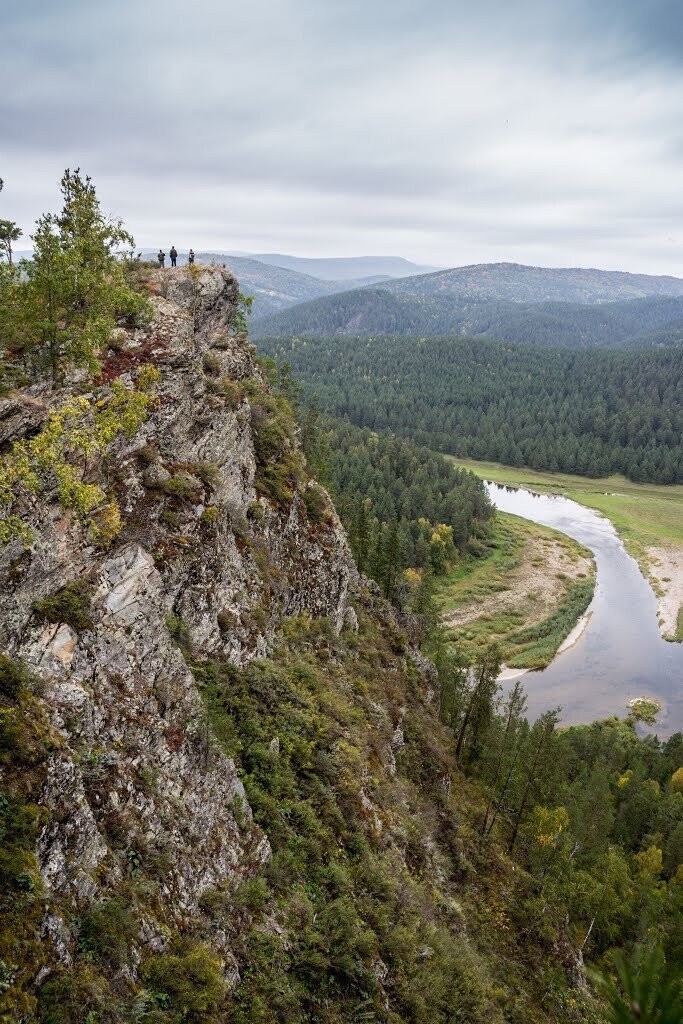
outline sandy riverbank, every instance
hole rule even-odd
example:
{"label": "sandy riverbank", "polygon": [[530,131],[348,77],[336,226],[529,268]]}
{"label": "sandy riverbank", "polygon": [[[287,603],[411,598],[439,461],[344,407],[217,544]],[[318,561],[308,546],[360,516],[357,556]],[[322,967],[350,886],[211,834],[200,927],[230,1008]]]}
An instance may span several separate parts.
{"label": "sandy riverbank", "polygon": [[658,617],[660,630],[665,639],[673,640],[677,639],[678,624],[680,611],[683,606],[683,551],[677,548],[649,547],[647,551],[649,567],[649,577],[658,599]]}
{"label": "sandy riverbank", "polygon": [[[590,553],[565,535],[529,521],[499,513],[491,557],[472,560],[468,571],[460,571],[440,585],[439,596],[444,624],[454,641],[467,656],[474,658],[492,642],[496,642],[511,673],[518,674],[521,668],[540,668],[549,663],[565,640],[566,630],[570,630],[569,643],[575,643],[586,624],[582,616],[579,629],[575,629],[576,617],[585,609],[596,571]],[[586,597],[576,590],[577,586],[589,587]]]}
{"label": "sandy riverbank", "polygon": [[504,576],[504,583],[498,593],[488,594],[447,612],[444,616],[444,624],[448,627],[459,627],[474,621],[484,614],[490,617],[512,610],[524,609],[524,625],[528,627],[536,625],[546,619],[560,605],[569,583],[592,576],[595,570],[591,557],[577,554],[578,546],[564,537],[534,534],[530,530],[513,566]]}

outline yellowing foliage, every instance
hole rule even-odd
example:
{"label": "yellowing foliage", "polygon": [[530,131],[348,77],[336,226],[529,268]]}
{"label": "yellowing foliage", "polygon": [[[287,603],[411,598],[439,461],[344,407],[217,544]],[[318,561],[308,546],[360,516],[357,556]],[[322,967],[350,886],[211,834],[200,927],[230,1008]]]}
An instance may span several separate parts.
{"label": "yellowing foliage", "polygon": [[83,478],[89,459],[96,455],[103,455],[119,434],[130,438],[147,416],[156,401],[153,388],[159,378],[159,372],[154,366],[144,366],[138,375],[136,388],[127,388],[121,380],[113,381],[110,396],[94,402],[85,397],[73,397],[58,409],[52,411],[43,430],[30,440],[17,442],[0,465],[0,545],[18,537],[26,543],[30,540],[30,531],[21,518],[12,513],[12,507],[21,490],[36,494],[51,480],[56,482],[58,502],[65,509],[73,509],[89,528],[93,540],[106,546],[121,528],[120,510],[114,500],[107,501],[107,496],[102,486],[84,482]]}

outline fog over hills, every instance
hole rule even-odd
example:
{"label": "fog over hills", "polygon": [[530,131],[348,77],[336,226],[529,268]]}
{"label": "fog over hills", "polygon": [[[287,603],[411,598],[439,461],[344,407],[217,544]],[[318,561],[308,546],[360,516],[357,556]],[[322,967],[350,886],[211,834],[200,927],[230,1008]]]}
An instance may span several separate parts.
{"label": "fog over hills", "polygon": [[401,257],[387,256],[373,256],[326,258],[308,258],[276,253],[264,254],[240,253],[240,254],[267,264],[301,272],[329,281],[351,281],[368,278],[368,283],[379,278],[403,278],[409,275],[419,275],[433,272],[439,269],[432,266],[421,266]]}

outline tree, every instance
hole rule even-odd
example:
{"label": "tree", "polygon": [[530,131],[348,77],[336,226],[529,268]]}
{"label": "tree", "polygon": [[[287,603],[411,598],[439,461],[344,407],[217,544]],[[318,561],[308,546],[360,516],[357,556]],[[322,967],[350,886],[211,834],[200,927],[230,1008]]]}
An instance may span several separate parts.
{"label": "tree", "polygon": [[11,326],[9,341],[17,340],[26,352],[34,369],[49,372],[55,386],[70,367],[85,367],[91,374],[99,370],[98,352],[107,343],[118,317],[138,318],[146,309],[145,299],[127,285],[124,265],[117,255],[121,246],[134,247],[133,239],[120,222],[103,216],[91,179],[77,171],[66,171],[60,183],[64,204],[60,214],[44,214],[38,221],[33,235],[34,249],[33,260],[22,262],[21,302]]}
{"label": "tree", "polygon": [[13,251],[12,244],[22,236],[22,231],[15,222],[8,220],[0,219],[0,255],[4,255],[11,266],[13,262]]}
{"label": "tree", "polygon": [[518,836],[520,827],[524,818],[524,814],[529,802],[533,786],[542,763],[543,755],[549,744],[550,738],[553,734],[559,717],[559,710],[552,710],[544,714],[535,724],[530,736],[530,747],[527,759],[523,766],[522,796],[512,819],[513,826],[508,846],[508,854],[512,855]]}
{"label": "tree", "polygon": [[674,972],[667,970],[661,949],[654,949],[644,954],[640,950],[629,963],[621,954],[615,954],[616,978],[609,979],[595,972],[594,977],[607,1000],[609,1024],[679,1024],[683,1018],[683,998],[679,981]]}
{"label": "tree", "polygon": [[506,705],[505,727],[500,743],[490,797],[485,812],[481,830],[481,835],[486,835],[489,828],[489,817],[492,815],[494,800],[503,769],[503,765],[511,750],[515,740],[518,728],[526,707],[526,695],[520,682],[516,681],[510,691]]}
{"label": "tree", "polygon": [[499,688],[497,681],[500,670],[500,650],[493,644],[485,653],[475,672],[474,679],[457,737],[455,754],[457,762],[461,761],[466,738],[469,738],[470,748],[475,751],[481,740],[483,732],[488,725],[493,715],[494,698]]}

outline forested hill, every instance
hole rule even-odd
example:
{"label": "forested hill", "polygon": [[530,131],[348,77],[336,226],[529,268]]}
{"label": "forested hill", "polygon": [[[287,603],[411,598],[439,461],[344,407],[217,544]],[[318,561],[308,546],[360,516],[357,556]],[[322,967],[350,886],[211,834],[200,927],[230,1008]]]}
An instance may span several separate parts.
{"label": "forested hill", "polygon": [[290,365],[310,393],[317,396],[323,409],[332,415],[348,417],[355,425],[390,430],[434,449],[465,457],[596,476],[622,473],[633,480],[666,483],[683,482],[683,347],[641,352],[574,351],[509,345],[468,338],[391,337],[272,338],[259,341],[260,351]]}
{"label": "forested hill", "polygon": [[585,303],[589,304],[652,296],[683,296],[683,279],[678,278],[579,268],[553,268],[533,267],[510,263],[498,263],[460,267],[402,279],[391,283],[389,287],[393,292],[427,296],[448,294],[489,299],[505,299],[517,302],[541,302],[552,301]]}
{"label": "forested hill", "polygon": [[390,289],[394,284],[387,282],[378,287],[358,289],[301,303],[277,314],[255,318],[252,333],[256,336],[346,334],[394,334],[434,336],[450,334],[488,337],[510,342],[582,348],[619,346],[628,347],[652,347],[664,343],[677,343],[683,336],[683,297],[645,298],[593,305],[563,302],[523,303],[500,299],[491,300],[446,294],[435,295],[394,294]]}

